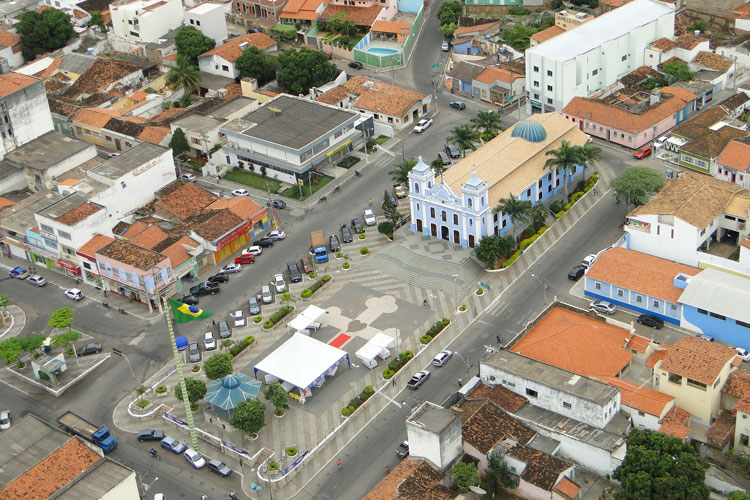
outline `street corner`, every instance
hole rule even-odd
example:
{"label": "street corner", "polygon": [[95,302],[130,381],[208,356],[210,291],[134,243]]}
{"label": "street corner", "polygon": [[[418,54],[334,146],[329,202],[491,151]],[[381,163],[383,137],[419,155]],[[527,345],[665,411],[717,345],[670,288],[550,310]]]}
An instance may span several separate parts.
{"label": "street corner", "polygon": [[26,324],[26,315],[22,308],[12,304],[5,307],[5,309],[0,316],[0,340],[4,340],[7,338],[15,337],[22,332]]}

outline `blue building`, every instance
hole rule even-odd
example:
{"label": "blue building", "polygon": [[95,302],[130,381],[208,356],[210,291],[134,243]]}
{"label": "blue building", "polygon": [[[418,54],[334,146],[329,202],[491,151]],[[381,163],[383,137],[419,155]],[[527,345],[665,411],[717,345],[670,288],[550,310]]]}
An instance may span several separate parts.
{"label": "blue building", "polygon": [[[560,147],[564,140],[577,147],[587,142],[588,136],[579,130],[574,123],[555,113],[534,115],[510,128],[448,169],[440,178],[436,178],[434,170],[421,159],[409,174],[411,230],[459,244],[465,247],[474,247],[482,237],[491,234],[502,235],[512,230],[512,221],[507,215],[493,211],[502,198],[514,197],[534,203],[546,201],[563,191],[563,175],[543,167],[549,158],[546,152]],[[569,185],[584,172],[582,166],[567,172]]]}

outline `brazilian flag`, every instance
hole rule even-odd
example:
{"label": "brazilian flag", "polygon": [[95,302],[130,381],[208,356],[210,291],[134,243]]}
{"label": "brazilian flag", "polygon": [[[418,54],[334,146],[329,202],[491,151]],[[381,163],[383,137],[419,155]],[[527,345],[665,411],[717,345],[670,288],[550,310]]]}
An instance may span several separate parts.
{"label": "brazilian flag", "polygon": [[174,321],[177,323],[185,323],[194,320],[198,320],[205,319],[211,316],[213,312],[203,310],[197,307],[188,305],[184,303],[175,300],[169,299],[170,304],[174,315]]}

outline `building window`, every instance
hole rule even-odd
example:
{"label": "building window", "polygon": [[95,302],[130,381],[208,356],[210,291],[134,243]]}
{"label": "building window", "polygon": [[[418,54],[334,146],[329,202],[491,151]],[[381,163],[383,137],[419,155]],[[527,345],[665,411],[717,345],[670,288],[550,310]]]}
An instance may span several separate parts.
{"label": "building window", "polygon": [[453,223],[454,225],[458,225],[458,216],[459,215],[455,214],[453,216]]}
{"label": "building window", "polygon": [[421,210],[420,209],[420,204],[418,203],[417,202],[416,207],[417,211]]}
{"label": "building window", "polygon": [[473,225],[473,219],[469,219],[469,226],[472,227]]}
{"label": "building window", "polygon": [[447,220],[447,214],[445,210],[441,211],[441,220],[444,222],[448,221]]}
{"label": "building window", "polygon": [[61,238],[69,240],[73,239],[72,238],[70,233],[60,230],[58,230],[58,234]]}
{"label": "building window", "polygon": [[194,137],[192,138],[191,139],[191,143],[195,144],[200,145],[200,139]]}
{"label": "building window", "polygon": [[201,21],[197,20],[195,22],[197,26],[200,26],[200,22]]}
{"label": "building window", "polygon": [[543,180],[541,178],[538,182],[538,187],[541,188],[543,184]]}
{"label": "building window", "polygon": [[708,313],[708,311],[703,309],[698,308],[697,311],[700,314],[707,315]]}
{"label": "building window", "polygon": [[496,224],[498,221],[498,214],[496,211],[493,215],[493,220]]}
{"label": "building window", "polygon": [[572,405],[570,403],[563,401],[563,408],[567,409],[571,409]]}
{"label": "building window", "polygon": [[743,446],[747,447],[749,444],[749,440],[750,438],[746,435],[744,434],[740,434],[740,444]]}
{"label": "building window", "polygon": [[534,66],[533,69],[534,72],[539,72],[539,68],[538,66]]}
{"label": "building window", "polygon": [[538,81],[534,81],[533,84],[534,87],[539,87],[539,83]]}
{"label": "building window", "polygon": [[624,290],[620,289],[618,289],[617,292],[618,297],[623,297],[624,295]]}
{"label": "building window", "polygon": [[128,148],[132,148],[133,147],[131,143],[127,142],[125,142],[125,146]]}
{"label": "building window", "polygon": [[707,387],[707,385],[695,380],[689,379],[688,377],[687,381],[687,385],[697,389],[705,391]]}
{"label": "building window", "polygon": [[653,307],[655,308],[659,308],[660,306],[660,304],[658,300],[654,300],[653,303]]}
{"label": "building window", "polygon": [[670,307],[671,311],[675,311],[677,310],[677,306],[674,304],[670,304]]}
{"label": "building window", "polygon": [[739,326],[750,329],[750,323],[742,322],[744,321],[735,320],[736,324]]}
{"label": "building window", "polygon": [[229,155],[224,156],[226,157],[226,162],[227,164],[231,164],[231,159]]}
{"label": "building window", "polygon": [[597,282],[596,284],[595,282],[595,289],[597,290],[601,290],[601,283]]}
{"label": "building window", "polygon": [[722,315],[715,313],[711,312],[710,315],[711,317],[724,321],[726,320],[726,317]]}
{"label": "building window", "polygon": [[468,208],[472,208],[472,200],[471,198],[467,198],[467,204]]}
{"label": "building window", "polygon": [[527,396],[536,397],[534,398],[538,397],[538,392],[529,388],[526,388],[525,392]]}
{"label": "building window", "polygon": [[194,20],[192,19],[190,19],[190,23],[191,25],[194,24]]}
{"label": "building window", "polygon": [[546,89],[548,90],[546,91],[552,92],[553,88],[551,85],[547,85]]}
{"label": "building window", "polygon": [[552,71],[551,70],[547,70],[547,76],[552,77],[553,75]]}
{"label": "building window", "polygon": [[435,211],[434,207],[431,207],[430,210],[430,216],[431,218],[435,218]]}
{"label": "building window", "polygon": [[643,297],[640,295],[636,295],[636,302],[638,303],[642,303],[642,301]]}
{"label": "building window", "polygon": [[222,69],[224,72],[228,72],[229,71],[229,67],[226,65],[222,65]]}
{"label": "building window", "polygon": [[680,385],[682,384],[682,376],[669,372],[668,381],[675,384]]}
{"label": "building window", "polygon": [[592,71],[592,76],[596,76],[598,73],[598,69],[596,69]]}
{"label": "building window", "polygon": [[112,141],[112,138],[109,136],[105,136],[105,139],[110,142]]}
{"label": "building window", "polygon": [[42,231],[52,234],[54,234],[54,230],[53,228],[49,226],[44,224],[40,224],[40,227]]}
{"label": "building window", "polygon": [[627,59],[627,55],[623,55],[621,58],[621,61],[625,61]]}

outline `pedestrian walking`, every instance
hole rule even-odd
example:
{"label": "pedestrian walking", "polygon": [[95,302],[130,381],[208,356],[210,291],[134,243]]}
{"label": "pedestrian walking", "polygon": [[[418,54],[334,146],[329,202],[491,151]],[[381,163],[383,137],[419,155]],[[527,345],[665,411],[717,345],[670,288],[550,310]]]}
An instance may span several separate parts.
{"label": "pedestrian walking", "polygon": [[340,469],[342,468],[342,463],[340,459],[338,459],[337,462],[337,468]]}
{"label": "pedestrian walking", "polygon": [[373,204],[372,198],[369,198],[369,207],[372,208],[372,204]]}
{"label": "pedestrian walking", "polygon": [[221,176],[219,175],[216,176],[217,180],[217,184],[220,184],[221,178]]}
{"label": "pedestrian walking", "polygon": [[212,324],[215,328],[216,324],[216,321],[214,320],[212,320]]}
{"label": "pedestrian walking", "polygon": [[392,380],[392,386],[395,387],[396,387],[396,383],[395,378],[390,379]]}

